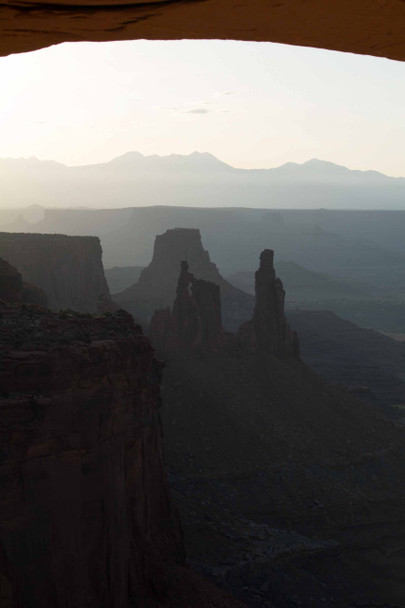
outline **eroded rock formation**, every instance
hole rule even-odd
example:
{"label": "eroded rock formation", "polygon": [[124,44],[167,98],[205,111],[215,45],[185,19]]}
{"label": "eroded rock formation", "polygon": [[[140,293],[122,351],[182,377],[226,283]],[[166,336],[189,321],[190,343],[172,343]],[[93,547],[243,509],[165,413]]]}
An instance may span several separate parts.
{"label": "eroded rock formation", "polygon": [[0,254],[6,261],[15,266],[22,275],[22,279],[40,287],[46,294],[49,307],[54,310],[65,309],[70,309],[81,312],[105,312],[114,308],[112,304],[108,286],[105,279],[102,261],[102,252],[99,239],[95,237],[74,237],[56,234],[44,234],[6,233],[2,232],[0,236]]}
{"label": "eroded rock formation", "polygon": [[245,345],[251,348],[270,352],[280,357],[291,356],[299,357],[299,343],[297,333],[291,330],[284,313],[284,306],[285,294],[282,282],[276,276],[273,263],[274,251],[267,249],[260,254],[260,266],[255,275],[255,292],[256,296],[254,312],[251,320],[243,324],[238,331],[238,339]]}
{"label": "eroded rock formation", "polygon": [[0,498],[0,595],[2,608],[60,608],[67,606],[88,608],[171,607],[238,607],[237,603],[183,567],[184,555],[180,526],[171,503],[162,460],[162,431],[158,410],[160,402],[159,384],[160,370],[149,342],[127,313],[94,317],[65,312],[56,314],[34,307],[0,303],[0,418],[2,492]]}
{"label": "eroded rock formation", "polygon": [[236,330],[242,320],[249,317],[253,308],[253,297],[234,287],[223,278],[214,263],[210,260],[209,253],[203,248],[199,229],[181,228],[168,230],[163,234],[156,236],[152,261],[142,272],[137,283],[118,294],[114,295],[114,300],[136,317],[145,322],[149,322],[155,310],[172,305],[175,297],[180,261],[187,261],[194,275],[200,279],[214,283],[220,287],[223,325],[228,330]]}
{"label": "eroded rock formation", "polygon": [[260,257],[260,266],[255,275],[256,298],[252,320],[242,323],[235,336],[224,332],[221,319],[221,308],[220,287],[215,283],[195,278],[194,274],[190,273],[188,262],[182,260],[180,274],[178,281],[172,312],[169,307],[155,311],[150,324],[150,336],[153,344],[158,350],[169,351],[198,347],[211,349],[233,344],[252,351],[266,351],[278,357],[299,357],[299,342],[297,334],[289,327],[284,312],[284,304],[285,294],[281,280],[276,277],[273,263],[274,255],[273,250],[264,250]]}
{"label": "eroded rock formation", "polygon": [[33,284],[23,282],[21,275],[16,268],[1,258],[0,259],[0,300],[11,303],[20,302],[32,303],[41,306],[46,306],[47,300],[45,293]]}
{"label": "eroded rock formation", "polygon": [[180,275],[178,281],[175,299],[172,312],[167,308],[156,311],[152,318],[150,326],[150,336],[153,344],[158,348],[163,350],[172,349],[179,349],[186,350],[196,348],[212,349],[223,345],[225,341],[225,333],[222,326],[221,311],[220,288],[214,283],[200,279],[196,279],[193,274],[189,272],[188,262],[182,260]]}

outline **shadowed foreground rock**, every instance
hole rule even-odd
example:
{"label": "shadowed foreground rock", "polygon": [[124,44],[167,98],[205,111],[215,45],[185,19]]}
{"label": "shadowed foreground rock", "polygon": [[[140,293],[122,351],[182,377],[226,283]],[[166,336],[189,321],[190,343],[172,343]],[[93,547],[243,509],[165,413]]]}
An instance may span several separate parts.
{"label": "shadowed foreground rock", "polygon": [[0,304],[0,438],[1,442],[0,551],[0,603],[3,608],[97,608],[162,607],[236,607],[240,605],[185,568],[182,536],[177,516],[171,504],[162,457],[162,429],[158,412],[160,401],[160,366],[147,339],[128,314],[123,312],[96,318],[75,314],[53,314],[37,307]]}

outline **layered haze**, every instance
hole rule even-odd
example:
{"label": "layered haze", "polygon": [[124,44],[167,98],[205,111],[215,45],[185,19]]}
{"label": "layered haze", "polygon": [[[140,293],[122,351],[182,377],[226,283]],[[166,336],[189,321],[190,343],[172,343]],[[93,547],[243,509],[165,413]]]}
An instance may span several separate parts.
{"label": "layered haze", "polygon": [[129,152],[106,163],[72,167],[51,161],[41,161],[35,158],[23,159],[0,159],[1,207],[10,209],[37,204],[50,207],[118,208],[151,205],[172,205],[214,207],[233,206],[269,208],[405,209],[405,178],[389,177],[379,172],[354,170],[329,162],[313,159],[301,164],[290,162],[274,169],[240,169],[231,166],[208,153],[195,152],[189,155],[145,156],[138,152]]}

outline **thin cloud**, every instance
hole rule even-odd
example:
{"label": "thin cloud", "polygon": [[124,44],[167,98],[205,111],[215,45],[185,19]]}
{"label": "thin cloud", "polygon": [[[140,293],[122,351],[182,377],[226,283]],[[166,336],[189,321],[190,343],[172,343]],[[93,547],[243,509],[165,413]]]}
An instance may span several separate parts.
{"label": "thin cloud", "polygon": [[221,111],[225,110],[216,110],[213,108],[200,107],[203,106],[218,106],[221,102],[221,98],[236,95],[236,91],[226,91],[224,92],[215,92],[210,98],[201,100],[195,100],[180,106],[154,106],[154,109],[168,111],[175,113],[186,114],[206,114],[210,112]]}
{"label": "thin cloud", "polygon": [[189,110],[182,113],[191,114],[206,114],[210,112],[210,110],[203,108],[197,108],[190,110]]}

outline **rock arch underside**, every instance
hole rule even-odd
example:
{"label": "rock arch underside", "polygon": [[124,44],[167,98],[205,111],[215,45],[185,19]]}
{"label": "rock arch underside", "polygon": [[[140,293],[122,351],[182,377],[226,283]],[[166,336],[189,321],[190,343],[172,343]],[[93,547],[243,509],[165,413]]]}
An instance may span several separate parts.
{"label": "rock arch underside", "polygon": [[405,61],[405,4],[404,0],[262,0],[14,0],[0,3],[0,55],[34,50],[66,41],[103,41],[141,39],[230,39],[252,41],[266,41],[322,48],[383,57]]}

